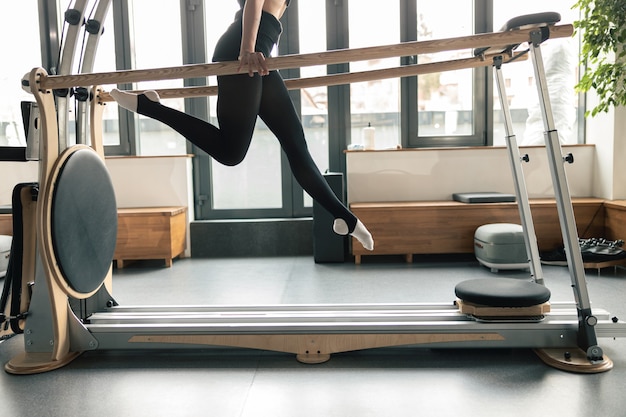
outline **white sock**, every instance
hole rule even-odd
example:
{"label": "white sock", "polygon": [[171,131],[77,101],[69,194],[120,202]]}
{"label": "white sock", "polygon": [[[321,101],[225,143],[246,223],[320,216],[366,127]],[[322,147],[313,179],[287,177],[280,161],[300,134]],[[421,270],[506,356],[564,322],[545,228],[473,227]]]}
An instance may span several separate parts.
{"label": "white sock", "polygon": [[[137,94],[121,91],[116,88],[111,90],[110,94],[119,105],[124,108],[131,111],[136,112],[137,110]],[[160,102],[160,98],[157,92],[153,90],[150,90],[143,93],[147,98],[154,102]]]}
{"label": "white sock", "polygon": [[[354,230],[351,234],[351,236],[355,237],[363,246],[366,250],[372,251],[374,248],[374,242],[372,237],[370,233],[360,220],[356,220],[358,221]],[[345,235],[349,233],[349,230],[347,224],[343,219],[338,218],[334,220],[333,229],[337,234],[341,235]]]}
{"label": "white sock", "polygon": [[355,229],[351,234],[353,236],[361,243],[366,250],[372,251],[374,248],[374,242],[372,237],[370,233],[360,220],[358,220]]}

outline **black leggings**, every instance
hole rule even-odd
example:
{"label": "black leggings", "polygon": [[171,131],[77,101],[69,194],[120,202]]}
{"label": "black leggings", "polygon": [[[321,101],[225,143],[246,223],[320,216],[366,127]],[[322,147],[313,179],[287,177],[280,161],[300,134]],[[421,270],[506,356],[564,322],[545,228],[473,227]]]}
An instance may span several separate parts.
{"label": "black leggings", "polygon": [[143,95],[139,96],[137,112],[167,124],[220,163],[231,166],[239,164],[244,158],[249,148],[258,115],[275,135],[287,157],[292,171],[296,179],[309,195],[336,218],[341,218],[347,223],[349,232],[353,232],[358,220],[335,195],[321,174],[309,153],[302,125],[280,74],[276,71],[272,71],[266,76],[241,74],[218,77],[218,99],[217,112],[219,128],[202,120],[152,101]]}

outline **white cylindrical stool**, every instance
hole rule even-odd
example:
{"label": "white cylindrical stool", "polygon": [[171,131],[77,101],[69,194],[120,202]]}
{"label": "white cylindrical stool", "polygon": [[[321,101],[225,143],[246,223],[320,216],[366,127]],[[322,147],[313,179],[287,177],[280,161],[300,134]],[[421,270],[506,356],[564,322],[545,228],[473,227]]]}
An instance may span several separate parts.
{"label": "white cylindrical stool", "polygon": [[496,272],[501,269],[529,269],[529,261],[525,245],[523,230],[522,226],[518,224],[502,223],[495,223],[481,226],[476,229],[474,237],[474,250],[477,260],[483,265],[491,269],[492,272]]}
{"label": "white cylindrical stool", "polygon": [[10,251],[12,242],[12,236],[0,235],[0,278],[3,278],[6,274],[7,269],[10,255]]}

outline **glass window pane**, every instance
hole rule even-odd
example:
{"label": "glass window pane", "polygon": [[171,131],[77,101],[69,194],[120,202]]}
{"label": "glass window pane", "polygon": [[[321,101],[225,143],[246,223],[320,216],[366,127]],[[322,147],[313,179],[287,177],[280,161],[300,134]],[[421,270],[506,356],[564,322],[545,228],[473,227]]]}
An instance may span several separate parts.
{"label": "glass window pane", "polygon": [[213,209],[253,209],[282,208],[281,165],[281,150],[275,137],[265,124],[258,120],[248,155],[241,164],[233,167],[224,166],[212,159],[212,181]]}
{"label": "glass window pane", "polygon": [[[418,76],[418,136],[433,136],[470,135],[474,133],[473,120],[473,73],[471,69],[461,70],[427,74]],[[418,41],[473,35],[473,2],[465,0],[442,0],[435,2],[418,1]],[[466,58],[472,56],[470,50],[457,50],[431,54],[419,55],[418,63],[440,62],[448,60]],[[443,10],[454,10],[454,13],[444,13]]]}
{"label": "glass window pane", "polygon": [[[113,7],[110,6],[106,17],[104,21],[104,31],[100,37],[97,48],[94,61],[93,72],[111,72],[116,70],[115,59],[115,46],[113,14]],[[105,146],[116,146],[120,144],[118,113],[118,104],[113,101],[104,106],[103,117],[103,141]]]}
{"label": "glass window pane", "polygon": [[[351,140],[353,144],[361,144],[365,146],[364,139],[364,129],[370,124],[375,130],[375,148],[381,148],[396,147],[400,142],[400,80],[396,78],[350,84],[352,124]],[[349,30],[350,48],[366,47],[380,45],[396,44],[400,42],[400,24],[399,1],[386,1],[384,7],[380,7],[381,2],[376,0],[360,0],[357,7],[350,7],[349,12]],[[400,58],[393,58],[372,61],[354,62],[350,64],[351,72],[363,71],[394,67],[399,66]]]}
{"label": "glass window pane", "polygon": [[[541,46],[555,123],[561,142],[565,144],[574,144],[578,142],[578,97],[574,89],[578,75],[578,60],[579,54],[578,39],[574,38],[552,39]],[[520,145],[544,145],[544,127],[540,112],[532,62],[528,60],[504,66],[503,73],[505,80],[507,98],[511,111],[514,132]],[[546,9],[546,1],[532,0],[521,2],[513,2],[502,0],[494,0],[494,30],[498,30],[510,19],[517,16],[554,10],[561,13],[561,23],[571,23],[578,18],[578,11],[571,8],[571,0],[556,0],[550,3],[550,8]],[[499,98],[494,96],[494,145],[505,145],[505,135]],[[493,94],[498,94],[496,87]]]}
{"label": "glass window pane", "polygon": [[[154,0],[132,0],[133,19],[134,31],[133,35],[135,68],[142,69],[165,67],[182,65],[182,51],[180,17],[180,2],[176,0],[159,1],[156,8]],[[139,130],[138,155],[169,155],[186,153],[186,140],[180,135],[165,125],[152,119],[139,116]],[[183,87],[183,79],[143,82],[137,84],[137,89],[176,88]],[[163,100],[162,104],[184,111],[184,98]]]}
{"label": "glass window pane", "polygon": [[20,101],[34,101],[34,97],[21,88],[21,80],[23,76],[34,68],[41,66],[40,43],[37,23],[25,25],[18,24],[15,17],[38,16],[37,2],[12,2],[2,1],[0,5],[0,38],[4,40],[2,44],[2,71],[0,71],[0,129],[0,146],[25,146],[25,134],[22,119]]}
{"label": "glass window pane", "polygon": [[[244,162],[234,167],[224,166],[215,161],[211,161],[212,184],[211,189],[212,195],[213,209],[249,209],[282,208],[281,149],[275,137],[262,122],[258,120],[250,148]],[[236,1],[228,1],[206,8],[207,36],[207,56],[211,59],[214,48],[220,36],[232,22],[238,8]],[[210,98],[210,121],[219,126],[215,113],[217,98]],[[210,85],[216,85],[215,77],[209,77]]]}
{"label": "glass window pane", "polygon": [[[310,153],[319,168],[323,172],[329,168],[328,111],[328,101],[327,86],[301,89],[301,104],[302,122]],[[298,3],[299,23],[299,41],[300,53],[311,53],[325,51],[327,46],[325,18],[325,0],[308,0]],[[320,66],[302,67],[300,71],[303,78],[327,75],[327,65]],[[312,198],[304,191],[303,196],[303,203],[305,207],[312,207]]]}

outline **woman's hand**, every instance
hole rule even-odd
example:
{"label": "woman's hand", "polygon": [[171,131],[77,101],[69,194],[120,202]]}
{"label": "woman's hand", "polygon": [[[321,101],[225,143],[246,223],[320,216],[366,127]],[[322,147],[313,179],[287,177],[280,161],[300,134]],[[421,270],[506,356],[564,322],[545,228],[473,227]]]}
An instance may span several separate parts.
{"label": "woman's hand", "polygon": [[239,63],[238,71],[240,71],[247,66],[248,74],[250,77],[254,76],[254,72],[258,72],[262,76],[269,75],[269,70],[266,61],[265,56],[260,52],[242,52],[239,57]]}

